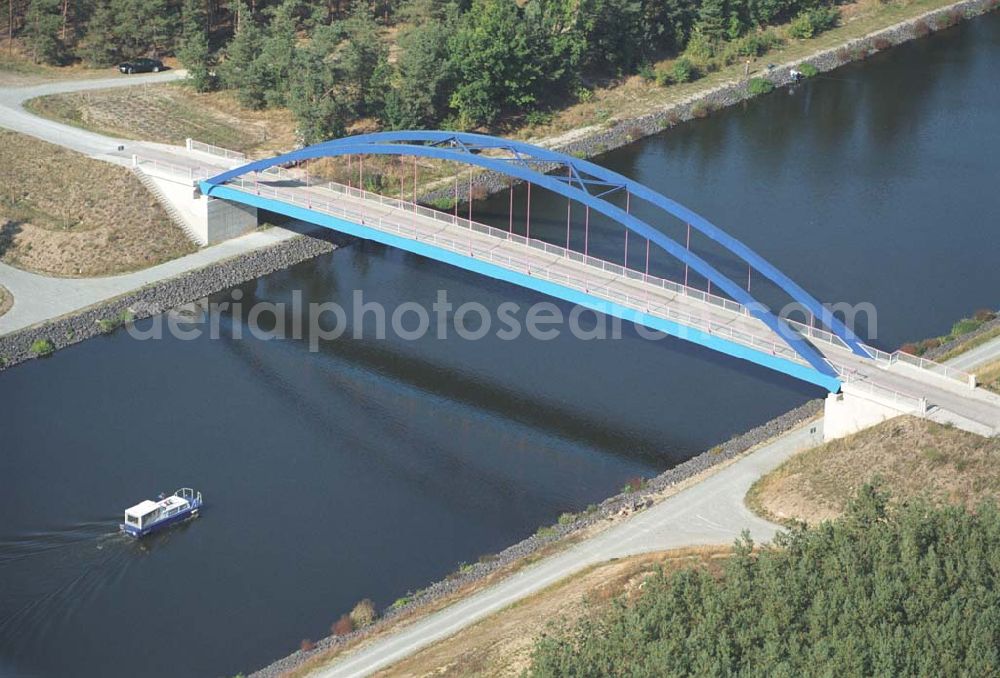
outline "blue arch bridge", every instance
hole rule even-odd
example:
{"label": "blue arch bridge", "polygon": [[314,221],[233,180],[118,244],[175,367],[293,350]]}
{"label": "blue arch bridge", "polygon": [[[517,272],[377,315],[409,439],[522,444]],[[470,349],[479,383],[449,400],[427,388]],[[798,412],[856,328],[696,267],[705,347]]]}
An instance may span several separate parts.
{"label": "blue arch bridge", "polygon": [[[259,208],[408,251],[533,290],[642,325],[763,366],[838,393],[847,382],[926,412],[928,397],[946,407],[968,397],[973,376],[901,353],[888,354],[865,344],[823,304],[751,248],[690,209],[644,185],[588,161],[526,143],[477,134],[440,131],[403,131],[366,134],[325,142],[222,172],[199,182],[201,193],[207,197]],[[512,210],[509,229],[491,227],[472,220],[473,171],[478,168],[527,184],[528,203],[525,209],[525,234],[515,233]],[[469,178],[454,179],[455,207],[447,213],[416,204],[418,157],[449,161],[470,167]],[[566,243],[545,242],[531,235],[530,194],[533,185],[567,198]],[[398,198],[365,191],[364,158],[368,155],[413,158],[413,189],[401,186]],[[625,238],[624,259],[612,263],[589,252],[589,223],[592,212],[621,227]],[[346,156],[353,179],[346,185],[316,181],[298,167],[305,160]],[[803,323],[777,316],[751,293],[750,275],[786,295],[803,313]],[[742,265],[746,275],[737,282],[691,248],[691,232]],[[672,257],[683,279],[669,280],[650,274],[650,258]],[[570,238],[573,206],[584,231],[582,248],[569,247],[581,238]],[[667,236],[662,227],[669,223],[685,233],[683,242]],[[458,214],[459,182],[469,207]],[[692,279],[704,281],[705,290],[690,285]]]}

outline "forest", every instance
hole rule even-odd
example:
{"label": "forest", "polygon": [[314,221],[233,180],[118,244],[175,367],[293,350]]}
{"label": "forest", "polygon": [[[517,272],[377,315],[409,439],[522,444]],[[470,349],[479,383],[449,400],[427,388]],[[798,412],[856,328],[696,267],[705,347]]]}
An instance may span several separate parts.
{"label": "forest", "polygon": [[[365,118],[386,129],[442,127],[456,129],[495,128],[501,120],[538,118],[562,104],[587,98],[595,84],[638,73],[652,83],[686,82],[726,65],[761,54],[785,37],[805,38],[836,25],[840,11],[828,0],[395,0],[249,0],[99,0],[8,0],[8,44],[35,62],[56,65],[81,62],[96,69],[139,56],[176,57],[189,73],[187,83],[199,91],[230,89],[247,108],[286,107],[294,113],[302,143],[343,135],[351,122]],[[654,62],[674,57],[669,68],[654,69]],[[771,27],[787,23],[787,30],[780,34]]]}
{"label": "forest", "polygon": [[746,538],[736,544],[720,576],[714,576],[703,567],[656,574],[645,580],[634,597],[618,599],[609,611],[592,614],[571,625],[557,626],[536,643],[530,676],[627,676],[700,675],[807,676],[997,675],[1000,670],[1000,591],[996,584],[1000,564],[1000,513],[994,503],[983,503],[972,512],[961,506],[936,506],[923,499],[890,503],[888,494],[869,484],[861,489],[840,519],[785,533],[770,547],[758,549]]}

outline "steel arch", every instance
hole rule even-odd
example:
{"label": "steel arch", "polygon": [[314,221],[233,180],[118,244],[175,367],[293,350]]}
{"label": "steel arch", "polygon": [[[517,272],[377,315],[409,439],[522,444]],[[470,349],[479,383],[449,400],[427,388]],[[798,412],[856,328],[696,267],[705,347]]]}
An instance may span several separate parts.
{"label": "steel arch", "polygon": [[[605,199],[609,193],[624,189],[678,218],[688,221],[694,227],[734,253],[790,294],[858,354],[870,357],[855,336],[819,302],[748,247],[692,211],[638,183],[594,164],[543,148],[484,135],[448,132],[415,131],[374,133],[325,142],[267,159],[255,161],[202,181],[205,194],[211,195],[213,188],[243,174],[262,171],[273,166],[315,158],[348,155],[391,155],[427,157],[477,166],[530,182],[586,205],[652,242],[699,273],[748,309],[750,313],[777,334],[810,365],[822,374],[836,378],[836,372],[816,349],[745,290],[703,259],[656,229]],[[557,164],[569,168],[565,176],[545,174],[532,164]],[[480,152],[486,149],[500,149],[511,153],[509,158],[488,157]]]}

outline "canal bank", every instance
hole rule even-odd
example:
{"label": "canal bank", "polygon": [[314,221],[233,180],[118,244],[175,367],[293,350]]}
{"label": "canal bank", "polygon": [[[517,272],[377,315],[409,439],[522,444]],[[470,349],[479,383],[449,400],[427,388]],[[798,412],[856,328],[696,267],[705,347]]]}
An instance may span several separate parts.
{"label": "canal bank", "polygon": [[134,291],[105,300],[86,308],[0,336],[0,372],[32,358],[45,357],[56,351],[94,337],[112,332],[126,323],[151,317],[178,306],[201,299],[206,296],[333,251],[347,238],[331,233],[315,233],[311,235],[296,235],[282,241],[151,284]]}
{"label": "canal bank", "polygon": [[[740,78],[701,91],[681,101],[669,104],[652,112],[613,121],[609,127],[590,128],[532,142],[575,157],[590,158],[615,150],[662,132],[684,122],[707,117],[713,113],[760,96],[750,91],[750,78]],[[950,5],[929,11],[830,48],[819,50],[807,57],[770,65],[751,73],[751,77],[766,79],[778,90],[801,82],[791,73],[807,64],[820,73],[829,72],[851,63],[864,60],[872,55],[955,26],[961,22],[1000,8],[1000,0],[961,0]],[[468,200],[470,194],[475,197],[507,191],[512,185],[512,178],[493,172],[483,172],[472,176],[471,185],[463,180],[453,184],[453,179],[441,180],[442,187],[428,191],[421,197],[422,202],[431,203],[453,199]],[[546,167],[539,163],[535,169],[552,170],[556,165]]]}

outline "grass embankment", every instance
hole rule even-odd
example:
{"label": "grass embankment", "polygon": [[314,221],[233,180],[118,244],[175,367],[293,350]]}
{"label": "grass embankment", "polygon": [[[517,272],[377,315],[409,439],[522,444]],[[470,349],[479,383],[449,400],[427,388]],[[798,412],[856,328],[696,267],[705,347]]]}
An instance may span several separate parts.
{"label": "grass embankment", "polygon": [[607,610],[615,600],[636,595],[640,590],[644,579],[660,569],[671,572],[687,567],[701,567],[718,574],[731,552],[730,547],[693,547],[687,549],[647,554],[617,560],[591,567],[511,606],[461,631],[448,639],[420,651],[388,669],[378,672],[376,676],[519,676],[530,664],[531,653],[535,639],[544,632],[551,621],[558,618],[571,622],[586,614],[598,614]]}
{"label": "grass embankment", "polygon": [[53,95],[32,99],[26,103],[26,108],[35,114],[106,135],[178,145],[183,145],[188,138],[247,153],[266,153],[287,150],[295,145],[294,124],[291,114],[285,109],[254,111],[241,108],[227,92],[199,94],[178,83],[157,84]]}
{"label": "grass embankment", "polygon": [[894,419],[852,435],[800,453],[757,481],[748,492],[747,503],[754,511],[767,518],[782,523],[797,521],[813,524],[842,515],[850,499],[863,485],[877,481],[894,497],[905,499],[923,496],[936,504],[959,504],[971,508],[984,499],[1000,497],[1000,439],[987,438],[922,419],[907,416]]}
{"label": "grass embankment", "polygon": [[17,267],[50,275],[78,277],[107,275],[141,269],[194,251],[194,247],[179,228],[174,225],[157,201],[128,169],[89,158],[30,137],[0,130],[0,259]]}
{"label": "grass embankment", "polygon": [[[231,92],[198,94],[170,85],[155,85],[134,89],[55,95],[31,101],[28,107],[38,114],[105,134],[180,144],[188,137],[256,155],[293,148],[295,122],[287,110],[251,111],[238,106]],[[515,138],[554,144],[670,106],[725,83],[744,78],[742,60],[726,66],[716,58],[707,73],[693,82],[661,85],[637,75],[601,83],[586,90],[586,95],[564,103],[551,111],[502,119],[492,132]],[[780,42],[753,61],[752,74],[761,75],[769,63],[796,61],[921,14],[950,5],[951,0],[862,0],[840,6],[841,25],[809,39],[790,38],[787,24],[769,30]],[[412,195],[412,161],[401,162],[392,158],[370,158],[365,162],[368,187],[394,196],[400,192],[400,178],[404,197]],[[418,193],[439,186],[437,182],[452,175],[455,170],[421,159]],[[315,174],[346,183],[357,181],[357,163],[349,175],[345,161],[325,161],[315,165]],[[669,71],[675,60],[666,59],[650,65],[649,72]],[[372,131],[374,123],[369,120],[356,121],[350,132]]]}
{"label": "grass embankment", "polygon": [[0,316],[3,316],[13,305],[14,299],[12,294],[7,289],[0,285]]}

